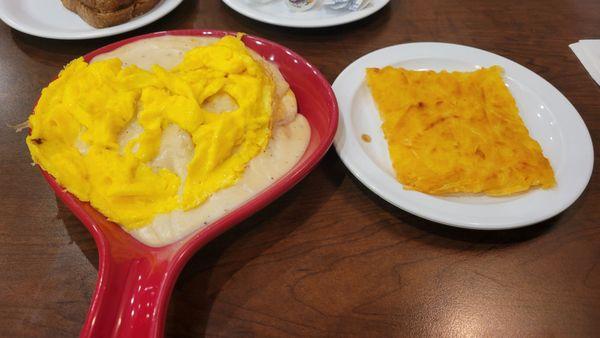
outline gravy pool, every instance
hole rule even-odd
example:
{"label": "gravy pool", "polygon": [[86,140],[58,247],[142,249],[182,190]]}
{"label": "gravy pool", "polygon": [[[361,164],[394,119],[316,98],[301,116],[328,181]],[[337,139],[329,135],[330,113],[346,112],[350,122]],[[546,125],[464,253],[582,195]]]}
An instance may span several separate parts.
{"label": "gravy pool", "polygon": [[[274,123],[271,139],[265,151],[251,160],[245,172],[236,184],[213,194],[206,202],[195,208],[186,211],[178,210],[158,215],[146,226],[130,231],[135,238],[149,246],[163,246],[174,242],[212,223],[247,202],[291,170],[304,154],[310,139],[310,127],[307,120],[301,114],[296,114],[283,123]],[[155,64],[170,69],[179,63],[187,50],[214,42],[215,38],[180,36],[164,36],[136,41],[107,53],[96,56],[91,62],[118,57],[125,66],[134,64],[143,69],[148,69]],[[193,150],[190,135],[172,124],[163,131],[159,155],[152,161],[152,166],[168,168],[184,179],[187,165]],[[134,124],[121,135],[123,142],[134,137],[138,131]]]}

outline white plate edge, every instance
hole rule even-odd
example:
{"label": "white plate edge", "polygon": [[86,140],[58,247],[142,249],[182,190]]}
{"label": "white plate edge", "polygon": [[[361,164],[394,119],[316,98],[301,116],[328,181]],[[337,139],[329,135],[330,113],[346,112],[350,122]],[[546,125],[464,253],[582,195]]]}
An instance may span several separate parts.
{"label": "white plate edge", "polygon": [[320,19],[314,20],[297,20],[281,19],[271,16],[263,16],[253,11],[247,11],[244,6],[237,4],[235,0],[222,0],[226,5],[239,14],[260,22],[278,26],[296,28],[322,28],[336,26],[345,24],[360,20],[369,16],[377,12],[386,6],[391,0],[383,0],[380,5],[368,7],[362,10],[348,14],[335,18]]}

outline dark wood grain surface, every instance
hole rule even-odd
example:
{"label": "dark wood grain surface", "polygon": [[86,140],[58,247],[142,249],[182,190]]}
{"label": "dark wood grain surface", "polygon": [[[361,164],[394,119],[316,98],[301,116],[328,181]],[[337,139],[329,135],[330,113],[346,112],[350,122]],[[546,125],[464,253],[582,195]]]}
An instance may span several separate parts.
{"label": "dark wood grain surface", "polygon": [[[579,200],[562,214],[542,223],[518,230],[490,232],[458,230],[426,221],[394,208],[366,189],[347,171],[334,151],[330,151],[316,170],[290,192],[263,211],[216,239],[193,257],[178,280],[169,306],[166,335],[176,337],[199,336],[443,336],[470,335],[599,336],[600,330],[600,175],[596,166],[590,184]],[[76,337],[85,318],[97,273],[96,245],[82,224],[57,200],[30,159],[22,133],[17,134],[6,125],[25,121],[40,91],[69,60],[111,42],[142,33],[179,28],[205,28],[241,31],[276,41],[302,54],[332,81],[343,68],[361,55],[385,46],[412,41],[441,41],[475,46],[508,57],[541,75],[568,97],[585,120],[599,154],[600,134],[600,90],[567,46],[582,38],[600,38],[600,0],[394,0],[377,14],[358,22],[336,28],[307,30],[281,28],[255,22],[232,11],[218,0],[187,1],[161,20],[139,30],[121,36],[85,41],[56,41],[27,36],[0,23],[0,233],[0,337]]]}

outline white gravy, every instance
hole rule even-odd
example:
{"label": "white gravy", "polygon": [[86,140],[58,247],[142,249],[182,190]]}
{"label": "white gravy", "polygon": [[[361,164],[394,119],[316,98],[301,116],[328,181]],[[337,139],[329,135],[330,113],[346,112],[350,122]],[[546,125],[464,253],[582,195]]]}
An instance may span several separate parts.
{"label": "white gravy", "polygon": [[[251,160],[245,172],[236,184],[213,194],[206,202],[195,208],[187,211],[175,210],[166,214],[159,214],[147,226],[129,232],[138,240],[150,246],[162,246],[172,243],[217,220],[239,207],[268,187],[292,169],[306,151],[310,137],[310,127],[307,120],[299,113],[290,122],[274,126],[271,140],[266,150]],[[152,65],[157,64],[169,69],[178,64],[186,51],[197,46],[211,44],[216,38],[207,38],[175,36],[165,36],[137,41],[110,52],[96,56],[91,62],[112,58],[120,58],[124,66],[135,64],[142,69],[149,69]],[[159,154],[150,164],[154,167],[165,167],[175,172],[184,180],[187,173],[187,164],[193,151],[189,135],[173,124],[163,132]],[[121,145],[142,131],[134,122],[121,136]]]}

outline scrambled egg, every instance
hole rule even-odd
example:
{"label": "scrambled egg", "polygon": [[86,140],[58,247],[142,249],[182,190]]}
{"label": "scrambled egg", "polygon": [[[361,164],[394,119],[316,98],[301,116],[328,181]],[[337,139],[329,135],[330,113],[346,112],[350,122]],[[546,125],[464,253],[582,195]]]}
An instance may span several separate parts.
{"label": "scrambled egg", "polygon": [[550,188],[555,185],[554,173],[539,144],[529,136],[528,130],[519,116],[515,101],[502,80],[502,68],[495,66],[472,72],[453,72],[413,71],[400,68],[367,69],[367,81],[383,121],[382,128],[388,144],[389,152],[397,178],[406,188],[431,194],[480,193],[496,196],[518,193],[536,186]]}
{"label": "scrambled egg", "polygon": [[[50,174],[67,190],[83,201],[87,201],[109,219],[131,230],[147,224],[158,214],[178,209],[188,210],[201,204],[216,191],[235,184],[244,171],[249,161],[266,148],[271,135],[273,108],[274,82],[260,63],[253,59],[239,37],[227,36],[213,44],[192,49],[185,54],[182,62],[170,71],[155,65],[149,72],[134,66],[123,68],[120,59],[111,59],[89,64],[81,58],[72,61],[42,93],[34,112],[29,119],[31,132],[26,141],[34,161]],[[150,163],[159,151],[163,130],[173,124],[190,134],[194,147],[193,156],[187,166],[187,177],[181,177],[169,169],[152,167]],[[205,107],[214,97],[226,94],[235,101],[235,110],[217,113]],[[144,130],[124,145],[119,145],[120,134],[133,123],[139,124]]]}

